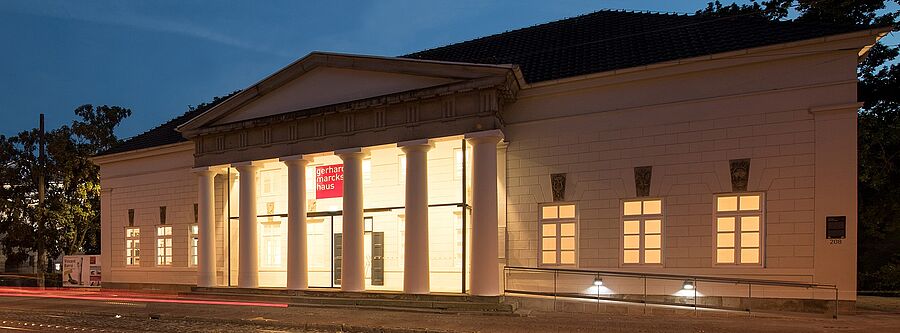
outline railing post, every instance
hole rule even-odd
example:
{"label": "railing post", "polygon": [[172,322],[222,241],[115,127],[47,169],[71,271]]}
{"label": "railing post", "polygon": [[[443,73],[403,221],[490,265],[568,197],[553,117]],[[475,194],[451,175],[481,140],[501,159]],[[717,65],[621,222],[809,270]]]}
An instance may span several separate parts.
{"label": "railing post", "polygon": [[643,313],[646,314],[647,312],[647,277],[646,275],[642,275],[643,281],[643,296],[642,300],[644,304],[643,309]]}
{"label": "railing post", "polygon": [[693,281],[693,287],[694,285],[693,292],[695,316],[698,316],[697,303],[697,292],[698,286],[696,278],[694,278]]}
{"label": "railing post", "polygon": [[834,312],[833,319],[837,319],[839,311],[839,299],[838,295],[839,295],[838,289],[835,285],[835,308]]}
{"label": "railing post", "polygon": [[[601,286],[595,284],[595,286],[597,290],[597,312],[599,315],[600,311],[600,290]],[[599,272],[595,277],[595,281],[599,280],[600,278]]]}
{"label": "railing post", "polygon": [[553,288],[554,292],[553,291],[554,299],[554,303],[553,301],[554,307],[554,311],[558,310],[557,309],[557,283],[559,270],[554,270],[554,284]]}
{"label": "railing post", "polygon": [[748,282],[748,303],[747,305],[748,317],[752,317],[752,283]]}

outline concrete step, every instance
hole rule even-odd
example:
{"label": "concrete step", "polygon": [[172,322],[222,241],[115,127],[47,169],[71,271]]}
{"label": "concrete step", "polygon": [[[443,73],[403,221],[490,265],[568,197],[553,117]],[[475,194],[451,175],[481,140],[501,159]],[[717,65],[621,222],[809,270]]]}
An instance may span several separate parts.
{"label": "concrete step", "polygon": [[468,312],[507,314],[513,314],[515,310],[514,305],[503,303],[501,297],[480,297],[474,296],[445,294],[413,295],[389,292],[361,293],[349,293],[333,291],[294,291],[278,289],[203,288],[196,288],[191,292],[178,294],[183,297],[222,300],[232,300],[285,303],[291,306],[311,306],[375,308],[379,309],[392,310],[438,312]]}

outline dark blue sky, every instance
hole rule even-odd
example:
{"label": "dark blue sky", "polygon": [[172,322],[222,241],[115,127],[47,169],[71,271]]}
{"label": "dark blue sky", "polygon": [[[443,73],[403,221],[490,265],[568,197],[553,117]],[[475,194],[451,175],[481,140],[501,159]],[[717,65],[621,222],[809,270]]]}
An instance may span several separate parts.
{"label": "dark blue sky", "polygon": [[71,122],[74,108],[82,104],[117,105],[133,109],[133,114],[116,132],[121,138],[136,135],[186,111],[187,107],[247,86],[314,50],[393,56],[604,9],[625,9],[688,12],[704,7],[709,0],[647,1],[627,1],[527,0],[491,2],[473,0],[435,1],[335,1],[325,2],[299,1],[201,1],[187,0],[165,1],[8,1],[0,4],[0,134],[9,135],[37,125],[37,113],[47,113],[48,128]]}

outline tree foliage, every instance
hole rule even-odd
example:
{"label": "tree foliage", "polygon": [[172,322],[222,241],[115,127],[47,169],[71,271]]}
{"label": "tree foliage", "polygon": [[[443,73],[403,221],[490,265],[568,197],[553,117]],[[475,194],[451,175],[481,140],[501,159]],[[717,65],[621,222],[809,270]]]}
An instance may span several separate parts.
{"label": "tree foliage", "polygon": [[[12,264],[26,263],[34,264],[43,263],[62,254],[83,253],[95,254],[100,252],[100,197],[99,170],[88,158],[111,147],[119,142],[113,131],[119,123],[131,114],[131,110],[116,106],[93,106],[89,104],[78,107],[74,112],[78,119],[67,125],[46,132],[46,161],[42,167],[38,157],[39,129],[28,130],[11,137],[0,136],[0,189],[0,247]],[[38,203],[38,175],[42,168],[45,176],[46,198],[42,208]],[[37,258],[42,251],[45,257]],[[45,221],[41,229],[40,220]]]}
{"label": "tree foliage", "polygon": [[[858,125],[858,176],[859,244],[858,251],[859,291],[900,291],[900,66],[897,61],[899,52],[897,46],[878,43],[869,52],[867,56],[858,66],[858,98],[864,104],[859,112]],[[796,15],[794,21],[808,23],[884,25],[890,24],[897,28],[897,19],[899,12],[890,12],[885,9],[888,2],[899,2],[882,0],[771,0],[758,3],[722,5],[719,1],[713,2],[696,14],[720,17],[738,15],[759,16],[774,20],[785,20],[792,14]]]}

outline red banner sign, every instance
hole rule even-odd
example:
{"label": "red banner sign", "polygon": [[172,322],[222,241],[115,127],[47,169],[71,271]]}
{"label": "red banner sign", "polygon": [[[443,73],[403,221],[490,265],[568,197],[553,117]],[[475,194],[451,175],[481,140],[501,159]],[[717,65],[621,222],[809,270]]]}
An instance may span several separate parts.
{"label": "red banner sign", "polygon": [[344,178],[343,171],[343,164],[333,164],[335,165],[316,166],[316,199],[343,197],[343,182]]}

